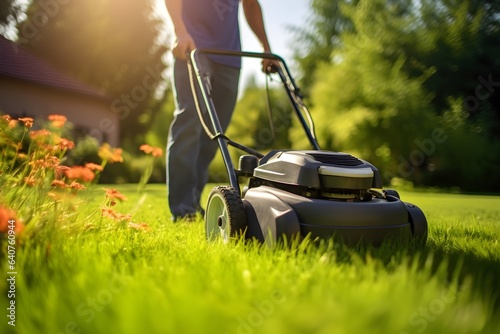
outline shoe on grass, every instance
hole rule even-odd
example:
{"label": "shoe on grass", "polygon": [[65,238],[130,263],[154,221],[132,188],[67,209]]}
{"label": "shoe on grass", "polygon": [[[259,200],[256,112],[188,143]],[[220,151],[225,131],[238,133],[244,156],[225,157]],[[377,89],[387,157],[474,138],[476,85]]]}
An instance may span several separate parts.
{"label": "shoe on grass", "polygon": [[171,220],[175,223],[181,222],[192,223],[198,221],[199,217],[203,218],[203,214],[200,213],[202,212],[197,212],[193,213],[189,213],[182,216],[172,216]]}

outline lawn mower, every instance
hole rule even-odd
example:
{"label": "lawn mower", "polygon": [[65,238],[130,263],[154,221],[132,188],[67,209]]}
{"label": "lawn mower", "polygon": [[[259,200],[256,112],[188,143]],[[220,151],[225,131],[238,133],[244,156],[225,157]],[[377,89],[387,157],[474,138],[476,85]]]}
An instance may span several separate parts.
{"label": "lawn mower", "polygon": [[[367,243],[378,246],[386,239],[406,241],[413,239],[424,245],[427,238],[427,222],[424,214],[417,206],[402,201],[397,191],[383,188],[379,170],[368,162],[346,153],[321,150],[315,135],[312,117],[302,100],[299,89],[296,85],[285,62],[280,56],[269,53],[237,52],[218,50],[193,50],[189,55],[188,64],[192,88],[200,120],[205,131],[210,138],[217,141],[229,178],[230,185],[213,187],[209,195],[204,218],[207,240],[221,239],[225,241],[244,235],[246,239],[255,239],[272,245],[278,240],[308,237],[314,238],[333,238],[349,244]],[[210,83],[199,64],[201,55],[231,56],[274,59],[278,64],[271,71],[279,76],[292,107],[311,145],[308,150],[272,150],[265,154],[233,141],[225,135],[221,127],[215,107],[211,98]],[[236,168],[231,159],[229,145],[247,153],[242,155]],[[249,184],[241,192],[239,183],[243,177]]]}

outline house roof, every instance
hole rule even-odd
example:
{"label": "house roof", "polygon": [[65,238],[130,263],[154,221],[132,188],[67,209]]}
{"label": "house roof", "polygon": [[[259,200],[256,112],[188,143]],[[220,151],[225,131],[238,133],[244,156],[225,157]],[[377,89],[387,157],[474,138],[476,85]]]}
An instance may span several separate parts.
{"label": "house roof", "polygon": [[0,76],[9,77],[24,81],[65,91],[101,99],[108,99],[105,95],[93,88],[80,82],[74,78],[64,73],[36,56],[15,43],[7,39],[0,35]]}

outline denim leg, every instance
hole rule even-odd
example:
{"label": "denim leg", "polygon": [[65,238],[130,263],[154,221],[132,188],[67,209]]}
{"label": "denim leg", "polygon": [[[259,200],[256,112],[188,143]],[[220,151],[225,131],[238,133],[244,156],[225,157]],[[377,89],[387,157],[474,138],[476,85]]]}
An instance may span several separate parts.
{"label": "denim leg", "polygon": [[199,141],[201,130],[201,126],[197,115],[191,90],[186,62],[181,60],[176,59],[174,65],[173,81],[174,99],[176,104],[176,108],[174,112],[174,118],[170,126],[167,147],[167,176],[168,198],[171,213],[175,217],[181,217],[197,211],[198,205],[195,201],[194,190],[197,183],[197,174],[194,168],[200,148]]}
{"label": "denim leg", "polygon": [[[195,106],[189,81],[186,61],[175,60],[174,67],[174,95],[176,102],[176,109],[174,113],[174,119],[170,127],[167,146],[167,176],[168,198],[171,213],[175,217],[180,217],[197,212],[200,208],[200,197],[208,178],[208,167],[217,150],[217,143],[209,139],[202,127]],[[238,87],[239,69],[230,68],[207,61],[202,64],[211,74],[212,82],[212,97],[223,128],[227,128],[236,100]],[[199,95],[200,106],[204,107],[203,101]]]}

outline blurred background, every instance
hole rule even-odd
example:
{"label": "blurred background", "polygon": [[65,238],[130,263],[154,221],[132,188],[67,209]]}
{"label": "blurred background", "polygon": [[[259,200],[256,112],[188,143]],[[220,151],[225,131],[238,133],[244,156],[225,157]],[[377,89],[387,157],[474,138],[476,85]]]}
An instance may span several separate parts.
{"label": "blurred background", "polygon": [[[297,0],[289,1],[261,0],[268,32],[274,52],[283,56],[289,64],[315,120],[320,145],[323,149],[348,152],[369,161],[379,168],[386,185],[432,187],[473,192],[498,192],[500,183],[500,1],[416,0],[389,1],[373,0]],[[99,141],[114,140],[113,144],[124,149],[125,163],[108,167],[100,182],[138,182],[145,162],[137,148],[144,143],[164,148],[174,107],[169,78],[172,32],[163,1],[79,0],[0,0],[0,86],[5,93],[0,96],[0,112],[20,116],[33,116],[45,112],[40,104],[36,107],[14,103],[14,96],[33,96],[36,89],[64,90],[65,110],[47,110],[67,115],[74,124],[71,134],[78,144],[66,161],[75,164],[95,160]],[[240,87],[240,98],[228,134],[232,139],[265,151],[276,148],[309,149],[306,138],[291,115],[290,105],[275,79],[269,87],[275,132],[273,136],[267,115],[265,76],[259,72],[259,63],[245,62]],[[243,48],[248,51],[259,51],[257,43],[242,20]],[[211,166],[211,182],[226,182],[222,161],[217,158]],[[165,182],[165,162],[159,160],[152,177],[152,182]],[[88,106],[88,115],[81,107]]]}

